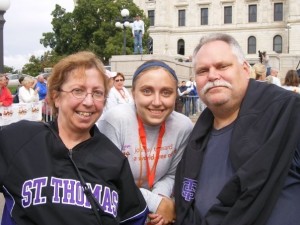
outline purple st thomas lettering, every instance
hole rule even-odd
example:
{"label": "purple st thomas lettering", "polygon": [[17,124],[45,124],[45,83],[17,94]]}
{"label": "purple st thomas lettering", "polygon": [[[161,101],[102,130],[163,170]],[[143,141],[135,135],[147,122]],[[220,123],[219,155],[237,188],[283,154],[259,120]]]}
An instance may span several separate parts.
{"label": "purple st thomas lettering", "polygon": [[46,177],[42,177],[34,179],[25,181],[22,187],[22,198],[21,203],[22,201],[22,206],[25,208],[29,207],[31,204],[36,205],[41,204],[45,204],[46,202],[46,197],[42,197],[42,188],[46,186],[48,178]]}
{"label": "purple st thomas lettering", "polygon": [[63,194],[62,203],[67,204],[74,205],[75,203],[75,189],[74,191],[76,180],[68,179],[64,179],[63,182]]}
{"label": "purple st thomas lettering", "polygon": [[46,177],[43,177],[39,178],[33,179],[33,188],[35,188],[35,194],[33,202],[33,205],[45,204],[46,202],[46,196],[42,197],[42,188],[46,186],[47,184],[48,178]]}
{"label": "purple st thomas lettering", "polygon": [[81,182],[77,182],[75,186],[76,194],[76,205],[80,206],[84,206],[84,205],[86,201],[86,197],[82,189],[82,187],[80,183]]}
{"label": "purple st thomas lettering", "polygon": [[112,214],[113,208],[112,210],[111,194],[111,190],[107,187],[105,187],[104,190],[102,200],[102,204],[101,204],[104,211],[110,213],[108,214]]}
{"label": "purple st thomas lettering", "polygon": [[32,186],[32,180],[27,180],[29,181],[25,181],[22,187],[22,206],[25,208],[29,207],[31,205],[32,199],[32,194],[31,190]]}
{"label": "purple st thomas lettering", "polygon": [[50,185],[53,187],[53,191],[52,202],[55,203],[60,203],[60,198],[59,191],[61,187],[62,189],[62,179],[57,178],[55,177],[51,177]]}

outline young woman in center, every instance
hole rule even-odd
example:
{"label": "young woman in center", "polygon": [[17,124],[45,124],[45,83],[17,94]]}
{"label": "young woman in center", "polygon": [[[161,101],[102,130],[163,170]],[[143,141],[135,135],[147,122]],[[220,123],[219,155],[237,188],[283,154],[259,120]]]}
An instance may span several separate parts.
{"label": "young woman in center", "polygon": [[132,95],[134,100],[134,104],[124,104],[107,111],[99,121],[98,126],[100,129],[122,152],[128,158],[136,183],[140,189],[148,205],[150,212],[149,216],[150,224],[167,224],[172,223],[175,219],[174,201],[172,200],[175,172],[177,165],[181,158],[187,142],[190,133],[194,125],[189,118],[181,114],[174,111],[177,89],[178,80],[175,71],[164,62],[155,60],[150,60],[141,65],[136,71],[133,76],[132,85]]}

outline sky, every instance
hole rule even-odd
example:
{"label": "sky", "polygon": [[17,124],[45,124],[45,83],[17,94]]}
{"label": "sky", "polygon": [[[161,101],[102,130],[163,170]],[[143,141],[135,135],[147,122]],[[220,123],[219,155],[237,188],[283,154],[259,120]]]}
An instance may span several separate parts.
{"label": "sky", "polygon": [[71,12],[74,8],[74,0],[10,0],[10,6],[4,15],[5,22],[3,31],[4,47],[4,65],[12,67],[16,70],[22,69],[25,64],[29,62],[29,58],[33,55],[37,56],[41,56],[47,49],[39,42],[42,37],[42,33],[52,32],[52,27],[51,23],[52,19],[51,12],[55,9],[55,5],[57,4],[66,9],[67,12]]}

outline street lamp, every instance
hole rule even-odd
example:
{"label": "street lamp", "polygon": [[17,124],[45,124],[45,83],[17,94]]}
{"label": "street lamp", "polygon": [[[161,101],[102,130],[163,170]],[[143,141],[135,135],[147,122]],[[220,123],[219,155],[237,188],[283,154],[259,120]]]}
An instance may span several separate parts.
{"label": "street lamp", "polygon": [[118,29],[119,28],[123,29],[123,54],[126,55],[126,28],[128,28],[132,26],[130,22],[132,21],[129,18],[129,10],[127,9],[122,9],[121,12],[122,19],[121,22],[119,21],[116,22],[115,25]]}
{"label": "street lamp", "polygon": [[288,23],[286,28],[287,30],[287,40],[288,38],[287,43],[287,53],[289,53],[289,49],[290,41],[289,34],[291,27],[289,23]]}
{"label": "street lamp", "polygon": [[10,5],[10,1],[8,0],[1,0],[0,3],[0,73],[3,73],[4,71],[4,59],[3,42],[3,29],[5,21],[5,20],[3,16],[8,9]]}

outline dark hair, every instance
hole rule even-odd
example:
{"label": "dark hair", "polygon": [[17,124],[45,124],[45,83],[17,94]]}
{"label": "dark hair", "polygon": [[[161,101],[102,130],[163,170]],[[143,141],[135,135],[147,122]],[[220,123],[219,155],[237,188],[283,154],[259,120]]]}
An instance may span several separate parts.
{"label": "dark hair", "polygon": [[18,80],[21,85],[25,77],[23,76],[21,76],[21,78],[20,76]]}
{"label": "dark hair", "polygon": [[168,65],[162,61],[156,60],[150,60],[143,63],[143,64],[138,67],[133,76],[133,82],[138,76],[138,75],[147,70],[152,69],[150,68],[155,68],[159,67],[163,68],[169,72],[175,79],[177,82],[178,80],[177,76],[174,70]]}
{"label": "dark hair", "polygon": [[132,81],[132,88],[134,91],[136,81],[140,76],[142,74],[146,71],[156,69],[161,68],[168,72],[174,79],[176,82],[176,86],[178,83],[178,79],[175,71],[168,65],[162,61],[156,60],[148,60],[138,67],[133,76]]}
{"label": "dark hair", "polygon": [[284,84],[287,86],[297,86],[298,88],[299,84],[299,79],[298,74],[296,70],[290,70],[286,73],[285,80]]}

